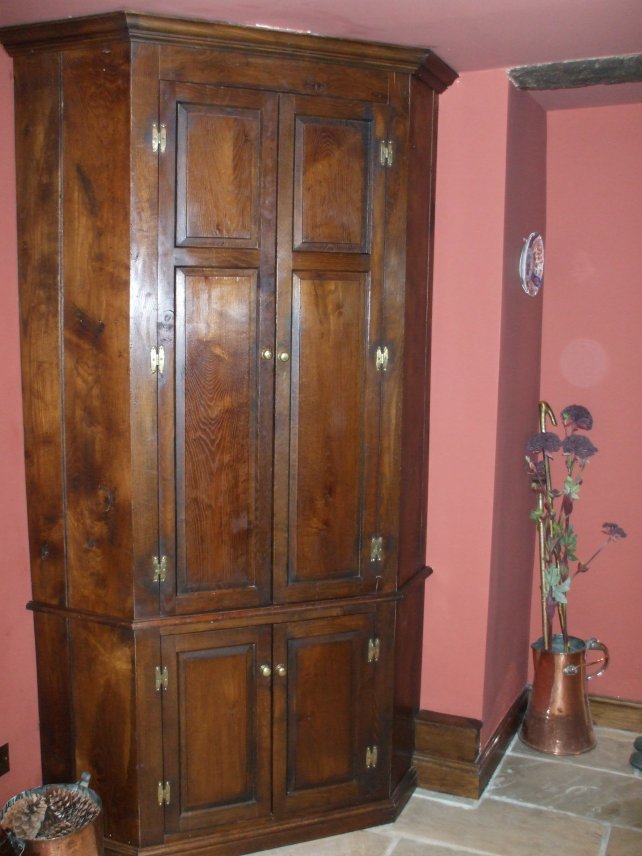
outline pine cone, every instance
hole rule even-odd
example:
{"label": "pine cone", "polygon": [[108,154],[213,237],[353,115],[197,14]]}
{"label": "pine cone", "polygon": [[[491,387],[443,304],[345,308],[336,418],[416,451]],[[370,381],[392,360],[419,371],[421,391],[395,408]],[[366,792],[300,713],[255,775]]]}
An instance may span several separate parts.
{"label": "pine cone", "polygon": [[20,799],[7,809],[2,818],[2,828],[12,831],[17,838],[32,840],[36,838],[41,827],[47,808],[47,803],[42,795],[31,795]]}
{"label": "pine cone", "polygon": [[58,819],[51,817],[47,813],[39,832],[39,839],[50,840],[68,835],[76,831],[76,828],[66,820],[62,819]]}
{"label": "pine cone", "polygon": [[51,788],[46,793],[47,809],[38,838],[50,839],[67,835],[82,828],[91,822],[99,814],[99,808],[89,797],[77,790],[57,788]]}

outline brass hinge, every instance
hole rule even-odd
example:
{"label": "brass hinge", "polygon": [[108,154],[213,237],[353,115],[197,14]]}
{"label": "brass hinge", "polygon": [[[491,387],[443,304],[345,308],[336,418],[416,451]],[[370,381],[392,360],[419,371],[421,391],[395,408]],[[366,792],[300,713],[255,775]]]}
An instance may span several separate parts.
{"label": "brass hinge", "polygon": [[367,747],[366,754],[366,768],[371,769],[376,768],[378,760],[378,748],[376,744],[371,747]]}
{"label": "brass hinge", "polygon": [[158,693],[162,689],[167,692],[168,686],[168,671],[166,666],[161,668],[160,666],[155,666],[155,688]]}
{"label": "brass hinge", "polygon": [[381,166],[392,167],[394,158],[393,151],[393,142],[390,140],[382,140],[380,143],[380,153],[379,157]]}
{"label": "brass hinge", "polygon": [[165,805],[170,806],[171,794],[170,783],[166,780],[164,787],[162,782],[158,782],[157,798],[158,796],[158,805],[161,806]]}
{"label": "brass hinge", "polygon": [[160,124],[160,128],[155,122],[152,126],[152,150],[155,154],[160,151],[161,154],[165,152],[167,137],[165,124]]}
{"label": "brass hinge", "polygon": [[383,561],[384,555],[384,551],[383,536],[373,536],[371,539],[370,561],[374,563]]}
{"label": "brass hinge", "polygon": [[153,582],[165,582],[167,573],[167,556],[164,555],[159,558],[155,555],[152,560],[153,570]]}
{"label": "brass hinge", "polygon": [[378,346],[376,352],[375,363],[377,372],[386,372],[388,367],[389,357],[389,351],[387,346]]}
{"label": "brass hinge", "polygon": [[380,642],[379,638],[370,638],[368,642],[368,655],[367,662],[370,663],[375,662],[375,663],[379,662],[380,656]]}
{"label": "brass hinge", "polygon": [[162,345],[157,348],[153,346],[150,352],[150,363],[151,373],[158,373],[162,375],[164,371],[165,356],[164,352],[164,348]]}

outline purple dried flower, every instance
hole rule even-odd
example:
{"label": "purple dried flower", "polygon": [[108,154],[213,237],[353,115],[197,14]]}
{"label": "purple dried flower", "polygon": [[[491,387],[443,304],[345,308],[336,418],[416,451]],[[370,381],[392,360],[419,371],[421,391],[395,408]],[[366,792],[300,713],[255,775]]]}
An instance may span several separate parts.
{"label": "purple dried flower", "polygon": [[602,524],[602,532],[614,540],[621,538],[626,538],[627,536],[626,532],[618,525],[614,523],[606,522]]}
{"label": "purple dried flower", "polygon": [[574,430],[580,429],[587,430],[591,430],[593,423],[593,419],[591,414],[586,407],[579,405],[570,405],[562,410],[561,417],[564,425]]}
{"label": "purple dried flower", "polygon": [[593,444],[588,437],[580,435],[573,434],[563,440],[562,446],[562,450],[565,455],[572,455],[581,460],[586,460],[595,454],[598,450]]}
{"label": "purple dried flower", "polygon": [[559,437],[554,432],[540,432],[531,436],[527,442],[526,451],[527,454],[544,453],[552,453],[556,452],[560,449],[562,444]]}

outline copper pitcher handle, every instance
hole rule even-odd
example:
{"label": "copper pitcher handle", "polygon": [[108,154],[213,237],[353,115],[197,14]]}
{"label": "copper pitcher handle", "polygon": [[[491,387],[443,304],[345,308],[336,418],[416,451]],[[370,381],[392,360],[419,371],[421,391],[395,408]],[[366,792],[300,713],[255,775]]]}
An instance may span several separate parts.
{"label": "copper pitcher handle", "polygon": [[592,674],[585,673],[586,680],[590,680],[603,674],[608,666],[609,662],[609,652],[607,646],[603,643],[595,638],[586,640],[585,645],[587,650],[599,650],[603,652],[603,657],[590,663],[585,664],[587,668],[598,665],[603,664],[601,668],[596,672]]}

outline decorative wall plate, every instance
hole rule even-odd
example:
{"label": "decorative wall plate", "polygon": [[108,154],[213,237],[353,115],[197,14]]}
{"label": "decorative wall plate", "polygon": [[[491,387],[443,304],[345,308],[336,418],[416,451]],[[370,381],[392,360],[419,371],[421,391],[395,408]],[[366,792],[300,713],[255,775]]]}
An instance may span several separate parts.
{"label": "decorative wall plate", "polygon": [[544,269],[544,245],[542,237],[539,233],[533,231],[525,241],[520,258],[519,271],[523,290],[530,296],[535,297],[539,292],[543,283]]}

